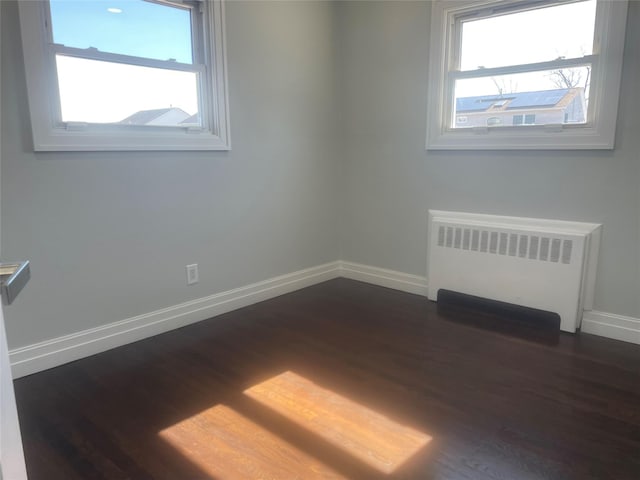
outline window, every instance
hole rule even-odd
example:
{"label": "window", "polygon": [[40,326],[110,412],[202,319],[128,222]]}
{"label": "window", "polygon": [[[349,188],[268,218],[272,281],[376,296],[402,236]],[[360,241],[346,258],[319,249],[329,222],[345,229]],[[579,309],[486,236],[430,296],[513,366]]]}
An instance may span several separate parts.
{"label": "window", "polygon": [[521,114],[517,115],[513,115],[513,125],[534,125],[535,123],[536,115],[534,114]]}
{"label": "window", "polygon": [[223,36],[222,4],[217,0],[172,1],[166,0],[50,0],[19,3],[29,101],[35,150],[212,150],[229,148],[228,113]]}
{"label": "window", "polygon": [[[432,9],[430,69],[427,128],[427,149],[604,149],[613,147],[624,42],[627,2],[600,0],[434,0]],[[461,115],[468,119],[464,124],[458,121]]]}

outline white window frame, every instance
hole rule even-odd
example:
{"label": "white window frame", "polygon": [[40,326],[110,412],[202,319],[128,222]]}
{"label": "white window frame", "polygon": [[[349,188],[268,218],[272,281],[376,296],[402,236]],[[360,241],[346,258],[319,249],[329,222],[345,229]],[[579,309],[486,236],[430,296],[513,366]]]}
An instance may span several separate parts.
{"label": "white window frame", "polygon": [[[224,5],[222,0],[197,0],[193,2],[183,2],[179,0],[161,0],[164,4],[193,8],[202,15],[202,22],[193,22],[193,35],[200,38],[200,42],[193,42],[204,46],[194,53],[195,63],[191,65],[137,58],[86,49],[77,49],[54,44],[50,30],[49,1],[19,1],[19,8],[28,96],[34,147],[34,151],[120,151],[189,150],[230,150],[226,55],[224,28]],[[62,122],[55,61],[55,53],[63,53],[83,58],[189,71],[197,71],[199,79],[199,110],[202,126],[167,127],[69,122]]]}
{"label": "white window frame", "polygon": [[426,148],[436,150],[465,150],[488,149],[502,150],[595,149],[613,149],[614,143],[624,44],[627,8],[627,0],[597,0],[593,55],[577,60],[560,60],[526,65],[529,71],[550,69],[588,64],[592,65],[590,96],[586,124],[525,125],[492,127],[451,128],[454,111],[453,87],[455,79],[480,77],[520,72],[523,66],[490,68],[463,72],[455,69],[456,46],[455,31],[456,19],[476,13],[480,15],[490,15],[493,9],[518,8],[545,3],[551,5],[570,2],[575,0],[434,0],[432,8],[432,21],[431,25]]}

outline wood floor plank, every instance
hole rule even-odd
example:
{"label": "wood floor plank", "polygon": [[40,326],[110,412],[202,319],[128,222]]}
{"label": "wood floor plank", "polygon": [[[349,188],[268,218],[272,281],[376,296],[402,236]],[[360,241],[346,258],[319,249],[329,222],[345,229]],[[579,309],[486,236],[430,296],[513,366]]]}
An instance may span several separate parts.
{"label": "wood floor plank", "polygon": [[226,405],[220,404],[168,428],[160,432],[160,436],[184,455],[191,459],[206,473],[214,477],[232,480],[243,480],[249,478],[264,479],[303,478],[311,480],[324,479],[343,480],[347,478],[308,455]]}

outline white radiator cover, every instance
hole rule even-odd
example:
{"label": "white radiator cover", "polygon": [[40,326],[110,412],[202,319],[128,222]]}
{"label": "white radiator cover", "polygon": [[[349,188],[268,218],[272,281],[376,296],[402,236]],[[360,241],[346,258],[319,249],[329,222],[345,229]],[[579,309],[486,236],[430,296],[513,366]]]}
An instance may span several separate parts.
{"label": "white radiator cover", "polygon": [[554,220],[429,210],[428,299],[437,300],[438,290],[443,289],[557,313],[560,317],[562,331],[574,332],[579,328],[584,310],[592,310],[601,228],[600,224]]}

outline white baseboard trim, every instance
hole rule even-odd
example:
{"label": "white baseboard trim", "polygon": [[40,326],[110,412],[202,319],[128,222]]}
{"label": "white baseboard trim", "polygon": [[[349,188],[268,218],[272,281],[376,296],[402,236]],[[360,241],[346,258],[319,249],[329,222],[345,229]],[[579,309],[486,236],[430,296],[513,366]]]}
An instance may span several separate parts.
{"label": "white baseboard trim", "polygon": [[[105,325],[11,350],[9,353],[13,377],[17,378],[41,371],[197,322],[335,278],[343,277],[423,296],[427,296],[427,281],[426,277],[345,261],[335,261],[205,297]],[[583,317],[581,331],[618,340],[640,344],[640,319],[596,311],[586,311]]]}
{"label": "white baseboard trim", "polygon": [[603,312],[595,311],[586,311],[583,316],[581,331],[583,332],[637,344],[640,344],[640,319]]}
{"label": "white baseboard trim", "polygon": [[[427,278],[396,271],[349,262],[341,261],[340,266],[341,276],[348,278],[420,295],[427,296]],[[622,341],[640,344],[640,319],[603,312],[595,311],[586,311],[583,317],[581,331],[587,333]]]}
{"label": "white baseboard trim", "polygon": [[340,265],[341,276],[348,278],[402,291],[425,296],[427,295],[427,281],[426,277],[419,276],[391,270],[360,264],[350,262],[342,261]]}
{"label": "white baseboard trim", "polygon": [[340,277],[341,263],[337,261],[288,274],[148,313],[94,328],[19,348],[13,349],[9,353],[13,377],[17,378],[41,371],[184,326],[200,321],[331,279]]}

